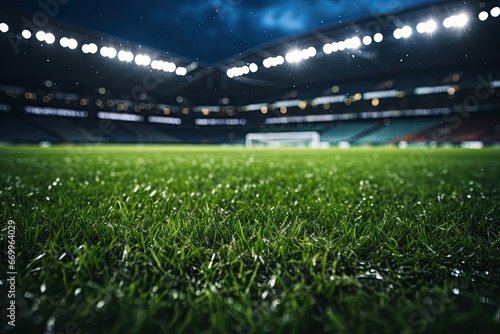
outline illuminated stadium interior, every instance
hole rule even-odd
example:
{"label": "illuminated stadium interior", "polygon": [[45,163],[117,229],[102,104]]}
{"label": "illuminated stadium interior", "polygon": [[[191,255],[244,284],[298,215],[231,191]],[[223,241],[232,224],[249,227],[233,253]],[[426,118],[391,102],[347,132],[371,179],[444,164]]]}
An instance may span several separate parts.
{"label": "illuminated stadium interior", "polygon": [[[0,91],[2,134],[0,140],[6,142],[88,142],[90,130],[102,120],[112,121],[119,130],[103,137],[104,142],[204,143],[243,144],[246,133],[317,130],[331,145],[346,140],[354,144],[381,144],[405,141],[425,143],[476,140],[492,143],[500,141],[498,108],[500,83],[498,53],[490,44],[498,38],[499,6],[494,2],[440,2],[378,16],[370,15],[316,29],[270,42],[212,64],[172,54],[167,51],[133,43],[95,31],[79,29],[54,20],[39,24],[35,13],[30,21],[12,8],[2,12],[0,41],[3,52]],[[442,121],[455,117],[466,120],[458,130]],[[349,127],[361,130],[350,133]],[[482,123],[487,127],[478,133]]]}

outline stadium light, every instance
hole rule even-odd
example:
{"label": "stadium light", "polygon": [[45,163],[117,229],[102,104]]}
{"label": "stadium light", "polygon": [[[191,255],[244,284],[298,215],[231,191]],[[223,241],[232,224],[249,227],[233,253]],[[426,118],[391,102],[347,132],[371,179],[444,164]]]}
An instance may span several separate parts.
{"label": "stadium light", "polygon": [[254,63],[251,63],[249,66],[249,68],[250,72],[254,73],[258,71],[258,65]]}
{"label": "stadium light", "polygon": [[26,29],[24,30],[23,30],[21,34],[23,38],[27,39],[31,38],[32,34],[30,30]]}
{"label": "stadium light", "polygon": [[358,37],[354,37],[352,38],[346,39],[344,42],[347,49],[356,49],[360,47],[361,45],[361,41]]}
{"label": "stadium light", "polygon": [[283,56],[280,55],[276,57],[269,57],[265,59],[264,58],[263,65],[266,69],[267,68],[283,65],[285,60]]}
{"label": "stadium light", "polygon": [[89,53],[93,54],[97,53],[98,49],[97,45],[93,43],[89,43],[91,44],[88,44],[88,47]]}
{"label": "stadium light", "polygon": [[132,53],[127,51],[122,50],[118,52],[118,59],[123,62],[132,62],[134,58],[133,54]]}
{"label": "stadium light", "polygon": [[373,40],[371,36],[365,36],[362,41],[365,46],[367,46],[371,44]]}
{"label": "stadium light", "polygon": [[35,35],[36,39],[41,42],[45,40],[46,34],[44,31],[38,31]]}
{"label": "stadium light", "polygon": [[496,7],[492,8],[490,12],[491,16],[495,18],[499,16],[500,14],[500,7]]}
{"label": "stadium light", "polygon": [[45,42],[48,44],[53,44],[55,41],[55,36],[51,33],[46,33],[45,38]]}
{"label": "stadium light", "polygon": [[291,51],[286,54],[285,59],[288,63],[297,63],[301,61],[302,59],[301,51],[299,50],[293,50],[295,51]]}
{"label": "stadium light", "polygon": [[462,13],[462,14],[450,16],[443,21],[443,26],[446,28],[458,28],[463,27],[468,23],[468,19],[467,15],[466,15]]}
{"label": "stadium light", "polygon": [[7,33],[9,30],[9,26],[5,23],[1,22],[3,23],[0,23],[0,32],[5,33]]}
{"label": "stadium light", "polygon": [[409,38],[411,35],[413,31],[411,27],[409,26],[405,26],[401,28],[397,28],[393,33],[394,38],[400,40],[398,39],[405,38]]}
{"label": "stadium light", "polygon": [[328,55],[332,53],[333,52],[333,48],[331,44],[329,43],[325,44],[324,44],[323,48],[323,52]]}
{"label": "stadium light", "polygon": [[78,43],[75,39],[71,38],[69,39],[68,40],[68,48],[73,50],[77,48],[78,47]]}
{"label": "stadium light", "polygon": [[187,73],[187,69],[184,67],[178,67],[175,72],[178,76],[185,76]]}
{"label": "stadium light", "polygon": [[417,32],[421,34],[426,33],[431,33],[435,32],[437,28],[437,24],[435,21],[431,20],[428,21],[419,23],[416,28]]}
{"label": "stadium light", "polygon": [[151,61],[151,59],[149,56],[140,54],[135,56],[135,63],[138,65],[142,66],[146,66],[150,65]]}
{"label": "stadium light", "polygon": [[66,37],[62,37],[59,42],[60,44],[63,48],[67,48],[69,45],[69,39]]}
{"label": "stadium light", "polygon": [[478,17],[480,21],[484,21],[488,19],[489,15],[487,11],[483,11],[479,13]]}
{"label": "stadium light", "polygon": [[102,47],[100,50],[100,55],[103,57],[108,57],[108,47]]}
{"label": "stadium light", "polygon": [[163,71],[166,72],[172,73],[175,72],[176,68],[176,65],[174,63],[170,62],[164,62],[162,68]]}
{"label": "stadium light", "polygon": [[373,36],[375,37],[373,38],[376,43],[379,43],[383,41],[384,37],[382,33],[377,33]]}

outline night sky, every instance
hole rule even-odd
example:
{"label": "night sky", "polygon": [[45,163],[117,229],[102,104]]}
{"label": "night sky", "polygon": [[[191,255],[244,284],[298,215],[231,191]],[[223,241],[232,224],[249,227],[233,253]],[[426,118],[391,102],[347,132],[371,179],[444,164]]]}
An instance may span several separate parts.
{"label": "night sky", "polygon": [[[54,17],[56,21],[67,22],[116,36],[137,44],[153,47],[208,63],[215,63],[229,57],[262,44],[287,36],[315,29],[321,26],[348,22],[354,18],[389,12],[421,5],[436,0],[298,0],[290,1],[276,0],[272,1],[266,0],[134,0],[117,2],[101,0],[72,0],[61,6]],[[11,6],[31,14],[41,9],[36,1],[22,1],[2,0],[3,5]]]}

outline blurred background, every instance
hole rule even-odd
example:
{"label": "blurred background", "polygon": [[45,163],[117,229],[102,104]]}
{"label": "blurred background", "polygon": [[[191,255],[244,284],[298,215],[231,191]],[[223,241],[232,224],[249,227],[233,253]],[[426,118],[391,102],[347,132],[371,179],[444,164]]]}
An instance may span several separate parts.
{"label": "blurred background", "polygon": [[253,1],[231,0],[195,1],[130,1],[117,6],[105,1],[80,2],[64,0],[44,0],[36,2],[3,1],[0,5],[0,45],[2,56],[0,71],[0,141],[4,143],[34,143],[44,145],[59,143],[99,144],[104,143],[170,143],[277,146],[299,145],[316,147],[373,145],[482,147],[500,144],[500,80],[499,55],[493,44],[499,39],[499,1],[355,1]]}

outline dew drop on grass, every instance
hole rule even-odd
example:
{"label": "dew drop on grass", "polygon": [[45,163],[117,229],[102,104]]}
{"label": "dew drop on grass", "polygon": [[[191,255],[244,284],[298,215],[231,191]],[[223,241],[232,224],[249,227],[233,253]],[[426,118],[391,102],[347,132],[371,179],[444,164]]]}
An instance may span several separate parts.
{"label": "dew drop on grass", "polygon": [[465,273],[460,269],[456,268],[452,270],[450,274],[455,277],[460,277],[464,276]]}

